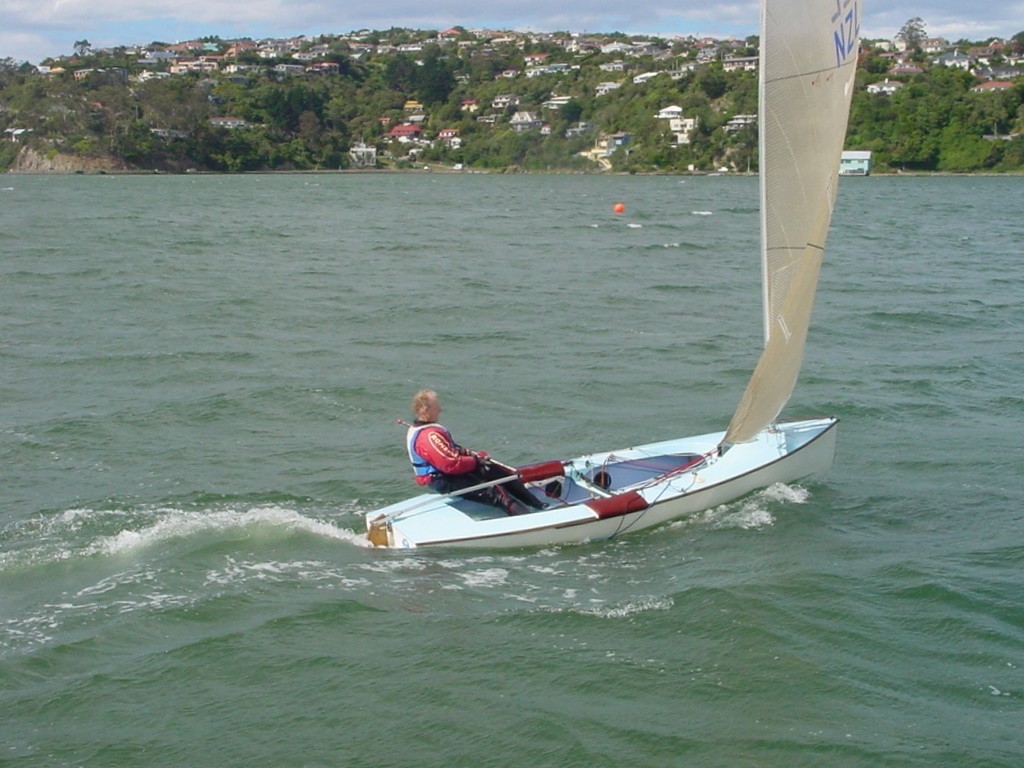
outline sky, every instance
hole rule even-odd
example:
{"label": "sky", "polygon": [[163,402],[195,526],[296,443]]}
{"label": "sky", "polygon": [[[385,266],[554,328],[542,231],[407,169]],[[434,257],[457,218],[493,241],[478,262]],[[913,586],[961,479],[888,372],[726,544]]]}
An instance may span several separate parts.
{"label": "sky", "polygon": [[[343,33],[364,28],[382,30],[394,27],[441,30],[454,26],[530,31],[609,32],[668,35],[746,36],[757,33],[758,0],[625,0],[429,0],[167,0],[0,0],[0,57],[37,64],[47,57],[72,54],[75,41],[88,40],[94,48],[159,42],[178,42],[208,35],[261,38]],[[864,38],[892,38],[908,19],[921,17],[928,36],[981,41],[994,36],[1009,37],[1024,30],[1024,0],[875,0],[865,0],[861,31]]]}

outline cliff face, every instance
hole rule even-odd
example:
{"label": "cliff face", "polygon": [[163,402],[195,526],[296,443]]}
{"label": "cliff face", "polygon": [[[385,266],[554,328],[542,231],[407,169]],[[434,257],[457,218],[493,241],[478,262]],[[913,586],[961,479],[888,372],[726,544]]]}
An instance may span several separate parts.
{"label": "cliff face", "polygon": [[10,171],[16,173],[95,173],[109,171],[127,171],[125,164],[111,157],[79,157],[63,154],[43,155],[28,147],[24,147],[18,155]]}

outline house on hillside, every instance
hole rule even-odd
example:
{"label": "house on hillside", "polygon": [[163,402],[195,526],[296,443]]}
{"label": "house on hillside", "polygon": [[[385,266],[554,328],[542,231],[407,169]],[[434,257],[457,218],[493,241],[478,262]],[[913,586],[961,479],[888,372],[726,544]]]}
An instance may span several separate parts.
{"label": "house on hillside", "polygon": [[933,37],[931,38],[926,38],[921,44],[922,51],[928,54],[932,54],[941,53],[949,49],[950,45],[947,39],[939,37]]}
{"label": "house on hillside", "polygon": [[633,77],[633,84],[642,84],[654,78],[663,73],[660,71],[653,71],[651,72],[647,72]]}
{"label": "house on hillside", "polygon": [[539,129],[543,123],[534,113],[527,111],[517,111],[512,117],[510,121],[510,127],[514,132],[521,133]]}
{"label": "house on hillside", "polygon": [[884,81],[870,84],[866,87],[867,93],[886,95],[891,95],[900,89],[905,86],[902,82],[892,81],[887,78]]}
{"label": "house on hillside", "polygon": [[212,117],[208,119],[209,124],[214,127],[220,128],[231,129],[244,128],[248,126],[248,122],[244,119],[231,116],[223,117]]}
{"label": "house on hillside", "polygon": [[673,135],[672,144],[675,146],[690,145],[693,134],[697,129],[699,125],[699,118],[695,117],[690,118],[679,116],[669,120],[669,129]]}
{"label": "house on hillside", "polygon": [[491,105],[494,110],[506,110],[518,108],[520,101],[520,96],[513,94],[500,94],[493,99]]}
{"label": "house on hillside", "polygon": [[423,129],[421,125],[407,123],[394,126],[388,133],[388,138],[404,143],[410,142],[419,138]]}
{"label": "house on hillside", "polygon": [[553,110],[560,109],[568,104],[571,100],[571,96],[560,96],[552,94],[550,98],[542,104],[542,109]]}
{"label": "house on hillside", "polygon": [[620,149],[628,146],[632,138],[631,134],[625,133],[615,133],[617,134],[603,135],[599,136],[592,149],[578,153],[583,157],[599,164],[605,170],[609,170],[613,167],[609,158]]}
{"label": "house on hillside", "polygon": [[459,149],[462,145],[462,141],[457,128],[447,128],[439,131],[437,136],[438,140],[444,143],[449,149]]}
{"label": "house on hillside", "polygon": [[988,93],[1008,90],[1014,87],[1014,83],[1010,81],[989,81],[975,86],[970,89],[972,93]]}
{"label": "house on hillside", "polygon": [[335,62],[323,61],[325,62],[317,62],[306,67],[306,71],[313,74],[339,74],[340,70],[340,65]]}
{"label": "house on hillside", "polygon": [[596,126],[587,122],[581,121],[576,125],[565,130],[565,137],[570,139],[583,136],[596,130]]}
{"label": "house on hillside", "polygon": [[971,57],[958,51],[953,52],[940,55],[935,60],[935,64],[952,68],[960,69],[968,72],[972,63]]}
{"label": "house on hillside", "polygon": [[231,58],[237,58],[239,55],[248,51],[254,51],[257,47],[253,41],[249,40],[241,40],[236,42],[227,49],[224,56]]}
{"label": "house on hillside", "polygon": [[758,64],[758,56],[751,57],[725,57],[722,64],[723,70],[727,72],[748,71],[756,71]]}
{"label": "house on hillside", "polygon": [[757,115],[736,115],[725,124],[724,129],[729,132],[738,131],[751,126],[756,126],[758,119]]}
{"label": "house on hillside", "polygon": [[894,75],[915,75],[923,73],[923,69],[917,65],[907,62],[898,62],[890,68],[890,73]]}

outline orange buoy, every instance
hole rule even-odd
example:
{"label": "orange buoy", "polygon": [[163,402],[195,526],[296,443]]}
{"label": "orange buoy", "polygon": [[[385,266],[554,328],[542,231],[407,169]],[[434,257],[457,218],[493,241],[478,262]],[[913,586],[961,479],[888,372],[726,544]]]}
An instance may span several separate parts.
{"label": "orange buoy", "polygon": [[625,205],[620,202],[616,202],[613,207],[613,211],[616,213],[623,213],[625,210]]}

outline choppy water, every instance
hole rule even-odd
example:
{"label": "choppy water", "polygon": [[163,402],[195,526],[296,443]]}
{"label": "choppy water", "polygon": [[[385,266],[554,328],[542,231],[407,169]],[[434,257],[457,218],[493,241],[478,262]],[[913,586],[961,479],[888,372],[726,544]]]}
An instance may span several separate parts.
{"label": "choppy water", "polygon": [[692,520],[606,543],[518,553],[378,552],[361,546],[359,514],[413,492],[398,427],[412,391],[428,385],[442,392],[446,421],[460,440],[516,463],[725,428],[760,344],[755,179],[709,178],[298,175],[221,177],[6,177],[0,196],[0,766],[1018,766],[1024,763],[1024,440],[1024,180],[1017,178],[873,178],[843,180],[802,381],[786,413],[792,417],[834,414],[842,419],[836,468],[826,481],[770,489]]}

